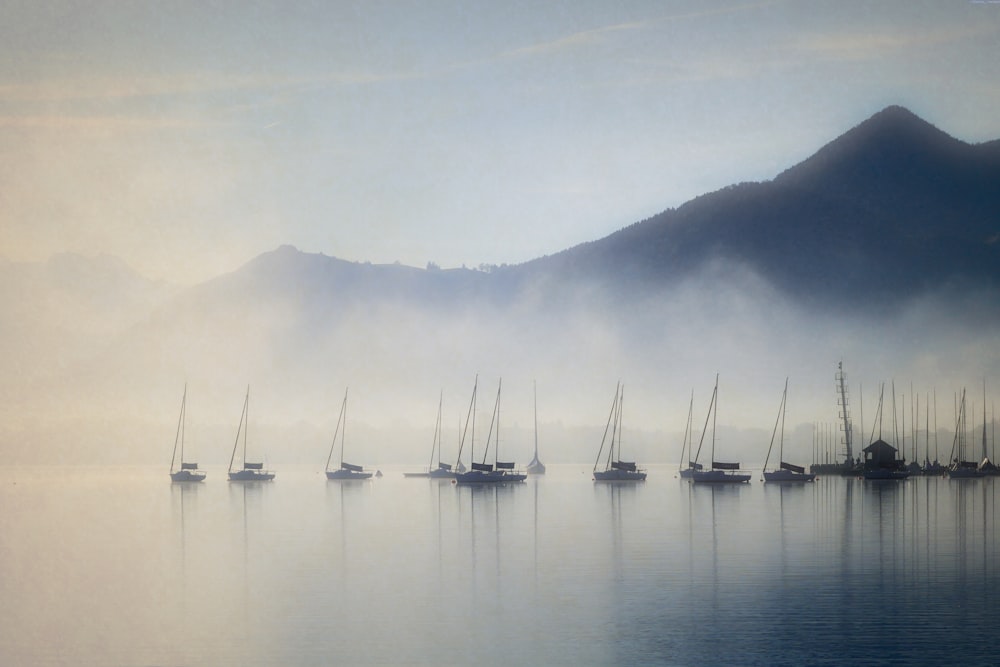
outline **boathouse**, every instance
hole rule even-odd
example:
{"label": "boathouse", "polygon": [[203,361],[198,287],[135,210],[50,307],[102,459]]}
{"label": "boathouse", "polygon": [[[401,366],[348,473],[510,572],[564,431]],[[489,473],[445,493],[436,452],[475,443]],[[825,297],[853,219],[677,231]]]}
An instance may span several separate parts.
{"label": "boathouse", "polygon": [[897,449],[893,447],[880,438],[871,444],[863,450],[864,458],[864,469],[868,470],[875,469],[894,469],[901,466],[902,462],[896,459]]}

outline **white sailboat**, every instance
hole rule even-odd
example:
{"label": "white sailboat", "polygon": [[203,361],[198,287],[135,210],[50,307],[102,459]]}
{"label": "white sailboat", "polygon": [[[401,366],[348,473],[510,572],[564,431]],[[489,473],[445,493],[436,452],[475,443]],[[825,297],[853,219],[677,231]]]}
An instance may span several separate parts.
{"label": "white sailboat", "polygon": [[[816,474],[806,473],[804,467],[785,462],[783,455],[783,435],[788,381],[787,377],[774,430],[764,465],[763,477],[766,482],[807,482],[814,481]],[[767,467],[776,435],[778,431],[779,421],[780,421],[779,456],[779,467],[774,470],[768,470]]]}
{"label": "white sailboat", "polygon": [[[230,481],[268,481],[273,480],[275,476],[273,472],[265,470],[263,462],[248,462],[246,456],[247,443],[249,386],[248,386],[244,404],[228,471],[228,477]],[[240,442],[241,432],[243,436],[242,461],[242,467],[234,470],[235,455]]]}
{"label": "white sailboat", "polygon": [[[619,382],[616,386],[615,395],[604,434],[593,471],[593,480],[603,482],[634,482],[645,481],[647,474],[645,470],[638,468],[634,461],[621,461],[622,412],[623,398],[623,385]],[[609,444],[603,470],[599,469],[605,445]],[[610,430],[610,442],[608,436]]]}
{"label": "white sailboat", "polygon": [[537,415],[537,386],[533,384],[534,394],[534,454],[532,459],[527,466],[526,471],[529,474],[545,474],[546,469],[543,463],[539,460],[538,453],[538,438]]}
{"label": "white sailboat", "polygon": [[[712,416],[711,469],[707,470],[702,469],[694,470],[691,477],[692,481],[696,483],[746,483],[750,481],[751,474],[742,472],[740,463],[723,462],[715,460],[715,439],[718,390],[718,375],[717,375],[710,408]],[[701,448],[701,444],[699,444],[699,453]],[[702,436],[704,439],[704,430]]]}
{"label": "white sailboat", "polygon": [[[206,473],[199,470],[197,462],[185,462],[184,457],[184,448],[186,413],[186,385],[185,383],[177,430],[170,467],[170,477],[173,482],[200,482],[205,479]],[[180,451],[179,469],[174,467],[177,461],[178,444]]]}
{"label": "white sailboat", "polygon": [[[328,480],[341,481],[363,480],[371,478],[373,473],[364,470],[362,466],[344,462],[344,445],[346,430],[346,409],[348,392],[346,388],[345,393],[332,442],[325,469],[325,473]],[[340,437],[340,460],[339,467],[334,469],[330,468],[333,452],[336,447],[338,433]]]}

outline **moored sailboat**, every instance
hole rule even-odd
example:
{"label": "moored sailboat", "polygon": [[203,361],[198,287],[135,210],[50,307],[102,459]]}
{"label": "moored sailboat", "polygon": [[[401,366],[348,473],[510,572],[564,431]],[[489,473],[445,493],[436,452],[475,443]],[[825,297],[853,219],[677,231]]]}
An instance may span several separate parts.
{"label": "moored sailboat", "polygon": [[[205,479],[206,473],[199,470],[197,462],[185,462],[184,457],[185,425],[186,419],[186,385],[185,383],[173,452],[171,461],[170,474],[172,482],[200,482]],[[178,444],[180,449],[180,468],[175,468],[178,450]]]}
{"label": "moored sailboat", "polygon": [[966,403],[965,390],[963,389],[956,417],[956,426],[951,455],[951,463],[945,473],[951,479],[967,479],[984,477],[984,473],[979,468],[977,462],[966,458]]}
{"label": "moored sailboat", "polygon": [[[693,457],[691,450],[693,435],[692,427],[693,411],[693,389],[689,406],[689,410],[682,445],[681,460],[678,473],[682,479],[690,479],[693,475],[693,471],[703,469],[703,466],[697,462],[697,456]],[[686,468],[683,467],[685,458],[688,459]]]}
{"label": "moored sailboat", "polygon": [[[344,462],[344,446],[346,430],[346,409],[348,392],[346,388],[345,393],[325,468],[325,474],[328,480],[341,481],[363,480],[371,478],[373,473],[365,470],[362,466]],[[337,443],[338,433],[340,437],[340,459],[339,468],[331,469],[332,456]]]}
{"label": "moored sailboat", "polygon": [[[233,481],[272,481],[276,475],[272,472],[264,469],[264,462],[248,462],[246,456],[247,443],[249,386],[248,386],[244,404],[228,471],[228,480]],[[242,467],[234,470],[235,455],[240,442],[241,432],[243,436],[242,461]]]}
{"label": "moored sailboat", "polygon": [[[413,472],[404,472],[404,477],[416,478],[415,477],[446,479],[454,478],[455,474],[451,465],[441,461],[440,452],[441,441],[442,419],[443,391],[439,399],[439,406],[432,444],[431,456],[427,471]],[[437,455],[437,463],[435,466],[435,452]]]}
{"label": "moored sailboat", "polygon": [[[465,472],[456,473],[454,481],[458,484],[492,484],[514,482],[523,482],[528,475],[517,470],[514,462],[499,461],[498,457],[500,436],[500,399],[502,380],[498,383],[498,389],[486,445],[484,450],[482,462],[476,462],[474,458],[474,447],[472,451],[472,458],[471,469]],[[494,462],[490,464],[486,462],[493,434],[495,434],[494,453]],[[474,418],[474,410],[476,390],[474,388],[472,411]],[[473,445],[474,443],[474,421],[473,423]]]}
{"label": "moored sailboat", "polygon": [[[815,479],[815,473],[806,473],[804,467],[785,462],[783,455],[783,435],[787,394],[788,378],[786,380],[778,415],[763,469],[763,477],[766,482],[809,482]],[[774,470],[768,470],[767,466],[774,442],[775,435],[778,431],[779,419],[780,421],[779,454],[779,467]]]}
{"label": "moored sailboat", "polygon": [[534,452],[533,457],[525,469],[528,474],[545,474],[546,470],[545,465],[539,460],[538,453],[538,436],[537,413],[537,386],[533,384],[534,406]]}
{"label": "moored sailboat", "polygon": [[[645,481],[647,474],[645,470],[638,468],[634,461],[622,461],[621,455],[622,421],[623,387],[620,382],[616,386],[615,395],[604,434],[593,471],[593,480],[603,482],[634,482]],[[611,436],[603,471],[598,469],[600,465],[605,445],[608,441],[609,430]]]}
{"label": "moored sailboat", "polygon": [[750,481],[751,475],[741,471],[741,466],[739,462],[723,462],[715,459],[715,438],[718,397],[718,375],[717,375],[710,408],[710,412],[712,416],[711,469],[707,470],[701,469],[692,471],[691,480],[696,483],[746,483]]}

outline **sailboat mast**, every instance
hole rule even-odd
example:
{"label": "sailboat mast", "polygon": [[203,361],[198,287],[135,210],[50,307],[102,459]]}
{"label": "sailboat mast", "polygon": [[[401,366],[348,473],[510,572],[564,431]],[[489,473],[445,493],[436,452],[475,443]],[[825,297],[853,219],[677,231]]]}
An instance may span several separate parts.
{"label": "sailboat mast", "polygon": [[495,408],[496,418],[496,439],[494,449],[494,465],[497,463],[498,459],[500,435],[500,395],[502,383],[502,377],[498,381],[498,389]]}
{"label": "sailboat mast", "polygon": [[533,381],[533,398],[534,420],[534,454],[533,461],[538,462],[538,440],[537,417],[537,383]]}
{"label": "sailboat mast", "polygon": [[936,403],[936,387],[933,391],[933,405],[935,420],[935,461],[939,463],[939,451],[938,428],[937,418]]}
{"label": "sailboat mast", "polygon": [[836,375],[838,386],[843,425],[845,435],[846,457],[848,465],[853,463],[852,433],[850,426],[848,408],[848,401],[846,385],[846,374],[843,370],[842,361],[838,363],[838,371]]}
{"label": "sailboat mast", "polygon": [[185,383],[177,429],[170,467],[170,472],[173,473],[174,469],[178,444],[179,440],[181,443],[181,459],[183,463],[183,425],[185,416],[186,394],[186,383]]}
{"label": "sailboat mast", "polygon": [[610,443],[609,452],[606,461],[606,469],[610,468],[611,464],[614,460],[615,444],[618,437],[620,414],[621,393],[622,389],[620,383],[616,389],[616,394],[613,409],[613,420]]}
{"label": "sailboat mast", "polygon": [[617,428],[618,432],[618,450],[617,460],[622,462],[621,445],[623,426],[623,419],[622,415],[623,411],[623,398],[624,388],[623,385],[620,392],[618,416],[617,422],[618,422]]}
{"label": "sailboat mast", "polygon": [[[787,379],[786,377],[785,389],[779,407],[779,409],[768,450],[763,469],[766,471],[770,456],[772,451],[775,438],[780,422],[782,429],[782,438],[783,436],[783,414],[785,399],[787,391]],[[779,468],[783,455],[781,445],[779,445]]]}
{"label": "sailboat mast", "polygon": [[718,377],[717,375],[716,382],[710,402],[709,410],[706,416],[706,420],[702,430],[699,442],[699,446],[695,453],[694,460],[695,464],[698,461],[703,444],[705,436],[707,432],[708,420],[712,416],[717,396],[718,382]]}
{"label": "sailboat mast", "polygon": [[439,396],[439,406],[432,445],[432,450],[428,470],[433,470],[435,449],[437,450],[438,463],[440,464],[440,458],[441,454],[440,449],[440,442],[442,421],[443,389],[442,389]]}
{"label": "sailboat mast", "polygon": [[983,405],[983,421],[982,440],[983,462],[988,458],[987,445],[987,431],[986,408],[986,383],[984,378],[983,385],[983,396],[984,400]]}
{"label": "sailboat mast", "polygon": [[345,394],[338,417],[338,421],[334,432],[328,457],[325,468],[328,472],[329,470],[333,452],[336,446],[337,438],[343,423],[346,428],[345,419],[347,392],[345,388]]}
{"label": "sailboat mast", "polygon": [[472,461],[475,462],[474,453],[474,431],[475,409],[476,395],[478,384],[478,375],[476,375],[474,386],[465,422],[464,431],[461,426],[461,420],[459,420],[459,429],[460,437],[458,453],[456,460],[456,470],[461,469],[461,459],[465,438],[469,428],[470,420],[472,424],[472,432],[470,455]]}
{"label": "sailboat mast", "polygon": [[[244,422],[247,416],[249,391],[249,386],[248,384],[247,392],[236,436],[229,466],[229,471],[232,472],[236,451],[239,445],[240,437],[241,433],[245,433]],[[245,461],[245,437],[244,439],[244,463]]]}
{"label": "sailboat mast", "polygon": [[[185,430],[186,430],[186,383],[185,385],[184,396],[182,400],[181,436],[180,443],[180,462],[183,468],[184,458]],[[984,443],[985,441],[985,423],[984,425]]]}
{"label": "sailboat mast", "polygon": [[781,413],[781,429],[779,443],[779,466],[783,461],[783,436],[785,420],[786,407],[787,393],[788,379],[787,376],[782,400]]}
{"label": "sailboat mast", "polygon": [[345,389],[345,395],[343,405],[343,413],[344,417],[343,422],[343,427],[341,431],[341,437],[340,460],[341,466],[342,468],[344,457],[344,447],[346,436],[346,407],[347,403],[348,389]]}
{"label": "sailboat mast", "polygon": [[717,400],[718,377],[718,373],[716,379],[715,404],[715,408],[713,412],[712,431],[711,456],[712,468],[715,468],[715,459],[714,455],[715,445],[716,428],[717,406],[718,398]]}
{"label": "sailboat mast", "polygon": [[925,463],[929,463],[929,439],[930,433],[929,426],[930,406],[929,395],[925,395]]}
{"label": "sailboat mast", "polygon": [[[610,430],[617,406],[620,383],[617,383],[615,394],[604,433],[602,437],[601,446],[598,453],[593,470],[597,471],[603,453],[603,449],[607,439],[608,431]],[[613,444],[614,433],[612,430],[612,442]]]}
{"label": "sailboat mast", "polygon": [[249,386],[246,397],[244,411],[246,419],[245,421],[243,433],[243,453],[242,458],[245,467],[246,463],[246,454],[248,434],[249,423],[248,416],[248,406]]}
{"label": "sailboat mast", "polygon": [[690,446],[688,441],[691,434],[693,403],[693,390],[692,388],[689,406],[688,418],[687,416],[684,436],[682,442],[682,449],[679,470],[684,467],[685,451],[686,449],[688,453],[688,457],[690,457]]}

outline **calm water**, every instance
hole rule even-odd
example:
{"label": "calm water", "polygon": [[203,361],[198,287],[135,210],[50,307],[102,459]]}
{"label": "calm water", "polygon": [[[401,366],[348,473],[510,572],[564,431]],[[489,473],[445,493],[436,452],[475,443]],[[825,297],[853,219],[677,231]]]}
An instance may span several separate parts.
{"label": "calm water", "polygon": [[398,469],[370,482],[339,484],[310,469],[278,468],[275,482],[257,485],[228,484],[223,470],[211,470],[203,485],[172,485],[162,468],[72,469],[6,468],[0,474],[0,665],[193,665],[469,664],[610,665],[996,664],[998,569],[998,479],[959,481],[926,477],[888,485],[836,478],[784,489],[759,482],[735,488],[695,487],[676,478],[672,467],[653,468],[645,485],[596,485],[584,466],[550,466],[549,474],[515,487],[472,489],[426,479],[404,479]]}

